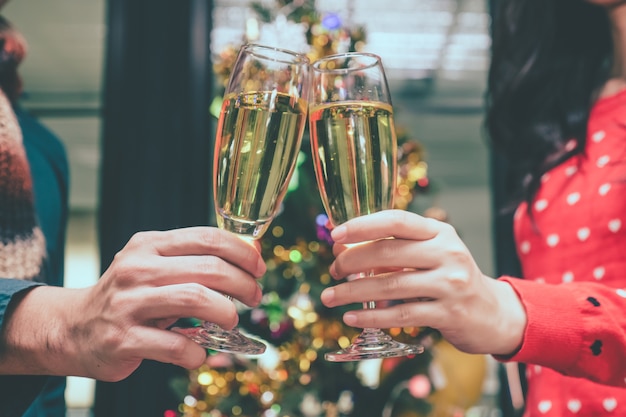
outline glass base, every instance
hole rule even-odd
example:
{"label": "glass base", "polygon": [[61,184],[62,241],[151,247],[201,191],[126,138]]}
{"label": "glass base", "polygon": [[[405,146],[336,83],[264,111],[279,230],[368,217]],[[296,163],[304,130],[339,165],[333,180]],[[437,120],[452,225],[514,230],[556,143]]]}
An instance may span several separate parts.
{"label": "glass base", "polygon": [[354,340],[353,344],[342,350],[331,352],[325,354],[325,360],[332,362],[341,362],[356,361],[370,359],[397,357],[419,354],[424,353],[424,347],[420,345],[410,345],[395,341],[388,335],[378,329],[364,329],[362,333]]}
{"label": "glass base", "polygon": [[231,330],[224,330],[216,324],[205,322],[201,326],[187,329],[175,329],[185,335],[204,348],[222,352],[238,354],[257,355],[264,353],[267,346],[263,343],[245,336],[236,328]]}
{"label": "glass base", "polygon": [[265,232],[270,224],[270,220],[264,221],[250,221],[228,217],[225,213],[218,211],[217,221],[219,229],[223,229],[248,239],[259,239]]}

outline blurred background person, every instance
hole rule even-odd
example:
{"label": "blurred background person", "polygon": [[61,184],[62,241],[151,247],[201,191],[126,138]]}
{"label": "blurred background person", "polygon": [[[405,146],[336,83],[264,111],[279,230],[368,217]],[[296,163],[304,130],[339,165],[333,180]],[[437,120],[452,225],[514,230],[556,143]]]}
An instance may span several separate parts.
{"label": "blurred background person", "polygon": [[[65,240],[68,211],[68,164],[63,144],[53,133],[19,107],[18,101],[23,90],[22,80],[17,69],[26,57],[27,47],[25,39],[7,19],[0,15],[0,85],[4,132],[0,144],[0,171],[4,177],[1,181],[0,213],[2,240],[4,244],[0,246],[0,276],[41,281],[50,285],[63,286]],[[37,416],[64,417],[66,413],[65,396],[66,379],[62,377],[50,377],[39,396],[25,415],[33,417]]]}

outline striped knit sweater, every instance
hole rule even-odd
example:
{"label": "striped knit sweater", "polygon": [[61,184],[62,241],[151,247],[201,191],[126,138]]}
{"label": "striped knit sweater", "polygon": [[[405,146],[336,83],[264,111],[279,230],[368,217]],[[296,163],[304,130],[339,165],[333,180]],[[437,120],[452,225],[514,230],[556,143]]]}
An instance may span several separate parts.
{"label": "striped knit sweater", "polygon": [[42,281],[43,266],[46,250],[45,240],[41,230],[38,226],[35,212],[33,191],[31,175],[23,144],[21,131],[10,102],[4,93],[0,92],[0,277],[7,278],[29,279]]}

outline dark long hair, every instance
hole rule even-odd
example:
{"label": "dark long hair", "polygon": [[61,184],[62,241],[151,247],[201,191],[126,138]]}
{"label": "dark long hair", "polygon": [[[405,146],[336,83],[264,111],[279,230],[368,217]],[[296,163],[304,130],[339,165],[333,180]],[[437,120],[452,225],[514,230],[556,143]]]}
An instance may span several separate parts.
{"label": "dark long hair", "polygon": [[[586,3],[582,0],[499,0],[493,23],[492,59],[488,79],[486,129],[495,152],[501,152],[507,162],[511,177],[509,183],[516,185],[510,196],[512,205],[522,200],[531,201],[538,189],[543,173],[584,149],[587,123],[594,93],[607,77],[612,49],[611,28],[606,11],[602,8]],[[565,144],[573,138],[577,146],[566,149]]]}

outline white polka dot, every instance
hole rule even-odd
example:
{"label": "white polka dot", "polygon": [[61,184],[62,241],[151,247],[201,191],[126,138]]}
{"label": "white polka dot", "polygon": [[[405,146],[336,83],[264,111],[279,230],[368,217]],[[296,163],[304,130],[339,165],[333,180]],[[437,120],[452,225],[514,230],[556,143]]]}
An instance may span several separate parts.
{"label": "white polka dot", "polygon": [[535,278],[534,281],[538,283],[545,283],[545,279],[542,277],[537,277],[539,278]]}
{"label": "white polka dot", "polygon": [[574,175],[577,171],[578,170],[577,166],[573,165],[571,166],[570,166],[565,169],[565,173],[567,177]]}
{"label": "white polka dot", "polygon": [[543,183],[547,182],[550,178],[550,174],[546,173],[541,176],[541,182]]}
{"label": "white polka dot", "polygon": [[603,131],[597,131],[599,132],[595,132],[592,136],[592,140],[595,142],[599,142],[602,141],[605,137],[605,132]]}
{"label": "white polka dot", "polygon": [[535,373],[539,374],[540,372],[541,374],[542,369],[543,368],[539,365],[534,365],[533,369]]}
{"label": "white polka dot", "polygon": [[560,237],[556,234],[549,234],[546,240],[547,245],[551,247],[555,247],[559,242]]}
{"label": "white polka dot", "polygon": [[575,192],[570,194],[567,196],[567,201],[569,205],[573,205],[579,201],[580,199],[580,194],[579,192]]}
{"label": "white polka dot", "polygon": [[610,158],[608,155],[604,155],[597,159],[596,163],[599,168],[601,168],[607,165],[610,160]]}
{"label": "white polka dot", "polygon": [[617,289],[616,292],[617,295],[623,298],[626,298],[626,290],[622,289]]}
{"label": "white polka dot", "polygon": [[562,282],[567,283],[569,283],[573,281],[574,279],[574,274],[570,271],[568,271],[564,273],[562,277]]}
{"label": "white polka dot", "polygon": [[576,414],[581,408],[581,403],[579,400],[575,399],[572,399],[568,401],[567,406],[568,410],[573,413]]}
{"label": "white polka dot", "polygon": [[520,245],[520,252],[524,254],[528,254],[530,252],[531,246],[530,242],[526,241],[523,241]]}
{"label": "white polka dot", "polygon": [[609,230],[614,233],[618,232],[621,228],[621,220],[619,219],[613,219],[609,221],[608,226]]}
{"label": "white polka dot", "polygon": [[614,398],[607,398],[603,400],[603,408],[608,412],[614,411],[617,406],[617,400]]}
{"label": "white polka dot", "polygon": [[599,267],[598,267],[593,270],[593,276],[598,280],[603,278],[605,273],[605,268],[601,266]]}
{"label": "white polka dot", "polygon": [[534,206],[535,210],[539,211],[539,212],[544,210],[548,205],[548,201],[544,199],[542,199],[535,202]]}
{"label": "white polka dot", "polygon": [[608,183],[604,183],[606,184],[603,184],[599,187],[598,192],[601,196],[603,196],[607,194],[611,188],[611,185]]}
{"label": "white polka dot", "polygon": [[584,241],[589,237],[590,233],[590,229],[585,227],[580,229],[577,232],[577,236],[580,241]]}
{"label": "white polka dot", "polygon": [[538,403],[538,410],[543,414],[547,413],[550,409],[551,409],[552,405],[551,401],[547,400],[543,400]]}
{"label": "white polka dot", "polygon": [[577,145],[577,141],[574,139],[570,139],[565,145],[565,150],[569,152],[575,149]]}

